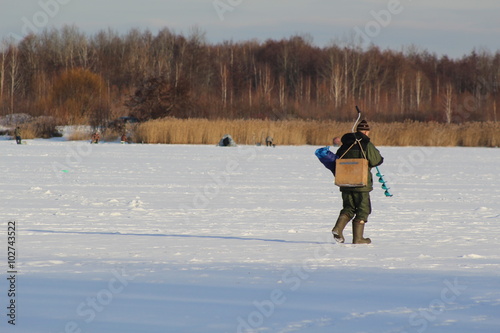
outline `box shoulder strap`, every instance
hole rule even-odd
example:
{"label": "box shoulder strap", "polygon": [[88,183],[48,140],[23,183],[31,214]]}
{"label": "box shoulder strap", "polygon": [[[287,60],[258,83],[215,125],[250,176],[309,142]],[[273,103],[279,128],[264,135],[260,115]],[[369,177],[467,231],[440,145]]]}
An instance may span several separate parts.
{"label": "box shoulder strap", "polygon": [[362,146],[360,142],[362,141],[362,139],[358,139],[356,138],[354,143],[345,151],[339,159],[342,159],[345,155],[346,154],[351,150],[353,146],[357,144],[359,145],[364,158],[365,159],[367,159],[366,155]]}
{"label": "box shoulder strap", "polygon": [[365,159],[367,160],[367,157],[363,148],[360,142],[361,140],[360,138],[359,140],[357,139],[356,141],[359,145],[364,158]]}

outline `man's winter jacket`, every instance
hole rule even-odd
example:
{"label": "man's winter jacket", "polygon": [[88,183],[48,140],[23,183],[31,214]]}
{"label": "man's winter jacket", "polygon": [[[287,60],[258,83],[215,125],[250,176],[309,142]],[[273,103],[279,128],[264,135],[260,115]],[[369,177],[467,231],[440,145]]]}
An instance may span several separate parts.
{"label": "man's winter jacket", "polygon": [[[341,140],[343,145],[337,150],[336,155],[340,157],[345,153],[346,153],[342,158],[365,158],[360,148],[359,144],[352,145],[358,140],[360,140],[361,145],[368,161],[369,168],[368,177],[368,184],[364,187],[341,187],[339,191],[346,192],[369,192],[373,190],[373,180],[371,172],[371,168],[375,167],[383,163],[383,158],[377,148],[370,142],[370,138],[361,132],[354,133],[348,133],[343,136]],[[352,148],[348,151],[347,150],[352,146]]]}

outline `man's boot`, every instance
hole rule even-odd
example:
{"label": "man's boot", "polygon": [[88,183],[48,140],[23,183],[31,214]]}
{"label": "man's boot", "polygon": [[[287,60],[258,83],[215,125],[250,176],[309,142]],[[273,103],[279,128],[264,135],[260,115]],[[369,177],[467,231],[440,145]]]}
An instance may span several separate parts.
{"label": "man's boot", "polygon": [[371,242],[370,238],[363,238],[364,229],[364,225],[365,225],[364,221],[353,221],[352,226],[353,224],[353,244],[370,244]]}
{"label": "man's boot", "polygon": [[344,243],[345,240],[342,232],[347,224],[350,220],[351,218],[345,214],[341,214],[338,218],[336,223],[332,231],[333,236],[336,242],[343,243]]}

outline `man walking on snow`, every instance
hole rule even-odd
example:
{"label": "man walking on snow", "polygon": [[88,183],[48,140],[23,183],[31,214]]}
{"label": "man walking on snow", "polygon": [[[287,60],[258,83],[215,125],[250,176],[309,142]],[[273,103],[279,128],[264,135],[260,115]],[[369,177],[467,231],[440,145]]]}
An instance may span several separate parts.
{"label": "man walking on snow", "polygon": [[383,158],[377,148],[371,143],[369,138],[370,128],[366,120],[362,120],[358,125],[356,129],[356,133],[347,133],[341,139],[342,145],[338,150],[336,154],[341,157],[345,152],[344,158],[364,158],[360,145],[355,142],[359,141],[368,161],[368,181],[366,186],[362,187],[339,187],[342,194],[343,206],[336,223],[332,231],[334,237],[337,242],[344,243],[343,231],[348,222],[352,219],[353,233],[353,244],[371,244],[371,239],[363,237],[365,223],[368,222],[368,217],[371,212],[371,208],[370,193],[373,189],[373,181],[370,169],[383,163]]}

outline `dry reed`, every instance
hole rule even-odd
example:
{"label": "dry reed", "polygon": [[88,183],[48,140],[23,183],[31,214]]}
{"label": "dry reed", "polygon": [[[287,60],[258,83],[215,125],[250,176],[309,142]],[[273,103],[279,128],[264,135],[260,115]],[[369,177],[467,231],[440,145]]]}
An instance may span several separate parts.
{"label": "dry reed", "polygon": [[90,140],[91,135],[91,131],[89,129],[85,128],[78,128],[78,129],[74,131],[68,136],[68,140],[73,141],[86,140]]}
{"label": "dry reed", "polygon": [[[338,136],[351,131],[352,123],[345,123],[330,121],[317,121],[295,120],[278,121],[256,120],[219,120],[166,118],[140,124],[134,134],[134,142],[173,144],[217,144],[223,135],[230,134],[237,144],[247,144],[251,145],[264,143],[267,136],[273,137],[276,145],[331,145],[333,137]],[[470,146],[496,147],[500,145],[500,123],[490,122],[483,123],[447,124],[432,122],[427,123],[408,121],[397,123],[369,123],[372,129],[370,136],[374,144],[382,146]]]}
{"label": "dry reed", "polygon": [[50,138],[57,135],[56,124],[53,118],[47,117],[40,117],[34,119],[19,126],[20,127],[22,139],[46,138]]}

